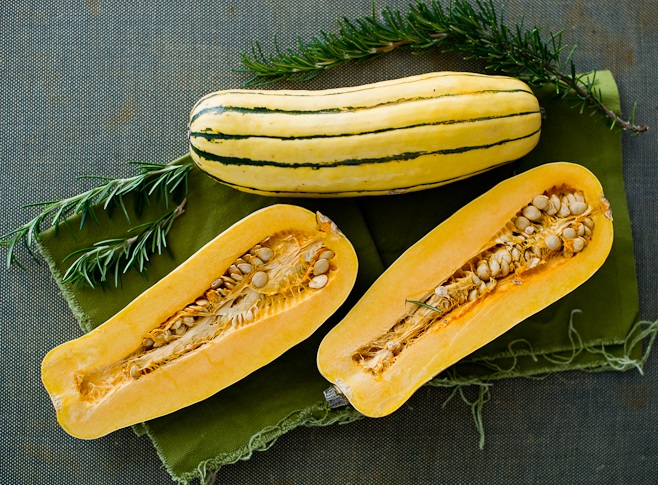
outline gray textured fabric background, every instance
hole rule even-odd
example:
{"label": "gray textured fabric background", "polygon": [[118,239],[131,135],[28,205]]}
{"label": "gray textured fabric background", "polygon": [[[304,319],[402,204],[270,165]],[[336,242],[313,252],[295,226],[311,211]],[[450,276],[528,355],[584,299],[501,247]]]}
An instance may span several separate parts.
{"label": "gray textured fabric background", "polygon": [[[281,0],[254,3],[243,1],[150,2],[142,1],[9,1],[0,3],[0,121],[1,199],[0,234],[10,231],[37,213],[21,205],[76,194],[90,187],[93,182],[74,179],[81,174],[124,176],[132,173],[128,160],[167,162],[186,152],[186,118],[193,103],[208,91],[239,86],[247,76],[234,72],[240,55],[255,38],[269,48],[275,33],[282,45],[292,45],[298,33],[304,39],[322,29],[334,30],[337,15],[358,16],[371,12],[371,0],[325,2]],[[219,471],[217,483],[326,484],[450,483],[656,483],[658,461],[658,350],[654,350],[641,377],[637,372],[588,374],[570,371],[541,380],[514,379],[496,383],[484,412],[487,445],[480,451],[469,408],[456,399],[442,409],[448,390],[422,388],[401,411],[385,418],[323,428],[298,429],[284,436],[270,450]],[[58,427],[51,404],[40,382],[40,361],[50,348],[82,334],[45,266],[29,263],[26,273],[16,268],[0,271],[0,484],[82,483],[89,484],[161,484],[171,482],[149,441],[125,429],[91,442],[73,439]],[[656,240],[658,233],[657,187],[658,97],[656,90],[658,39],[656,1],[603,0],[598,2],[520,0],[504,2],[510,22],[525,14],[526,22],[564,31],[565,41],[579,46],[575,57],[579,69],[611,69],[619,85],[623,109],[628,113],[638,99],[637,119],[652,126],[649,134],[624,138],[625,175],[634,233],[642,319],[655,319],[658,312]],[[363,67],[337,70],[304,86],[312,88],[346,85],[456,67],[452,59],[433,55],[418,57],[402,52]],[[407,0],[386,3],[406,9]]]}

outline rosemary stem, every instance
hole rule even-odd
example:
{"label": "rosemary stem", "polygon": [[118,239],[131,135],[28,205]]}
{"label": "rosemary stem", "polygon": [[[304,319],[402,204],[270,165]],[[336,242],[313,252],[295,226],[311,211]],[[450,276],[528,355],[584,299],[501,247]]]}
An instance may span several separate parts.
{"label": "rosemary stem", "polygon": [[558,81],[563,83],[571,88],[583,99],[595,106],[596,109],[601,112],[613,123],[621,127],[622,129],[636,133],[643,133],[649,130],[649,125],[638,125],[622,118],[615,113],[598,98],[594,96],[581,85],[559,71],[552,66],[545,66],[545,69],[551,73]]}
{"label": "rosemary stem", "polygon": [[[413,41],[406,39],[395,42],[392,42],[386,45],[378,47],[372,48],[371,51],[373,54],[389,52],[400,47],[413,44]],[[436,40],[443,39],[447,38],[449,34],[445,33],[430,33],[429,37]]]}

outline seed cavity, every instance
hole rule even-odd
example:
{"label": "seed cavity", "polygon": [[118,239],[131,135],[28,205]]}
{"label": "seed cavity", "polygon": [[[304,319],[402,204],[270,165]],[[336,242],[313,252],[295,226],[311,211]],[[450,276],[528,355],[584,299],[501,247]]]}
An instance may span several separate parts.
{"label": "seed cavity", "polygon": [[113,389],[133,380],[138,379],[175,360],[227,335],[243,326],[253,324],[263,317],[280,312],[304,299],[307,292],[318,292],[327,285],[331,278],[331,272],[336,269],[335,253],[324,245],[322,228],[316,235],[298,231],[284,231],[272,235],[250,249],[226,269],[225,273],[214,279],[207,290],[142,337],[140,347],[129,355],[107,366],[89,372],[79,380],[80,392],[87,400],[98,400],[109,394]]}
{"label": "seed cavity", "polygon": [[535,195],[529,204],[521,208],[517,213],[491,240],[486,249],[468,261],[452,275],[426,292],[426,297],[420,301],[407,300],[408,312],[386,332],[354,351],[351,359],[364,370],[375,377],[381,376],[396,360],[399,355],[431,329],[445,326],[503,285],[521,285],[524,281],[524,272],[538,271],[549,262],[569,259],[586,249],[594,231],[594,222],[589,216],[595,211],[587,202],[582,193],[565,186],[551,188],[542,194]]}

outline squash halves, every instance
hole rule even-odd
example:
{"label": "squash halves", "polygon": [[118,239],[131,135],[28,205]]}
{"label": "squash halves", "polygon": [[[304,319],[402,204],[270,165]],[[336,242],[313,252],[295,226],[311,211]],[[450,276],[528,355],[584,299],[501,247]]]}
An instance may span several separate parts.
{"label": "squash halves", "polygon": [[544,165],[504,181],[451,216],[403,254],[374,284],[342,321],[326,335],[319,348],[317,359],[319,371],[337,387],[359,412],[372,417],[384,416],[396,410],[421,386],[437,374],[582,284],[603,264],[611,248],[613,233],[610,208],[599,182],[591,172],[579,165],[561,162]]}
{"label": "squash halves", "polygon": [[172,272],[143,293],[112,318],[88,334],[59,346],[48,353],[42,362],[42,379],[55,407],[59,423],[71,435],[86,439],[99,437],[114,430],[166,414],[204,399],[253,372],[312,334],[343,302],[351,290],[357,273],[357,259],[352,245],[328,218],[292,205],[274,205],[256,212],[237,223],[208,243]]}

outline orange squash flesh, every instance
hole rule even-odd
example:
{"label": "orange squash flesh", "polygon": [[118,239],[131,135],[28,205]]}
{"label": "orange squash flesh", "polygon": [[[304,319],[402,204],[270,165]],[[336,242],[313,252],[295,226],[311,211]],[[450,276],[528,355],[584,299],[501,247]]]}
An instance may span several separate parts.
{"label": "orange squash flesh", "polygon": [[[613,240],[611,213],[600,183],[592,173],[580,165],[559,162],[544,165],[504,181],[454,214],[404,253],[375,283],[339,324],[329,332],[320,345],[317,358],[318,367],[323,376],[335,385],[358,411],[367,416],[376,417],[388,415],[400,407],[418,388],[443,370],[502,334],[513,326],[572,291],[594,274],[608,256]],[[412,340],[378,372],[364,366],[359,353],[386,334],[390,335],[397,322],[403,321],[416,302],[422,302],[440,284],[463,269],[464,265],[492,247],[501,232],[536,195],[565,185],[582,193],[592,210],[588,216],[593,223],[591,238],[583,249],[572,257],[552,257],[532,268],[499,279],[496,286],[472,302],[467,301],[452,311],[448,311],[418,337]]]}
{"label": "orange squash flesh", "polygon": [[[355,252],[351,244],[332,222],[323,216],[293,205],[274,205],[256,212],[235,224],[207,244],[167,276],[147,290],[116,315],[88,334],[59,346],[48,353],[42,362],[42,380],[56,409],[58,422],[70,435],[85,439],[97,438],[121,428],[166,414],[204,399],[232,384],[273,360],[290,348],[308,337],[344,302],[355,281],[358,265]],[[139,349],[146,354],[160,349],[143,349],[144,337],[182,308],[200,298],[236,259],[273,234],[295,234],[290,240],[308,236],[324,249],[334,253],[326,285],[317,289],[296,287],[296,296],[283,297],[276,307],[265,309],[251,321],[245,320],[217,337],[168,362],[163,362],[133,379],[128,369],[118,364]],[[116,383],[99,395],[93,395],[88,391],[103,383],[102,378]]]}

